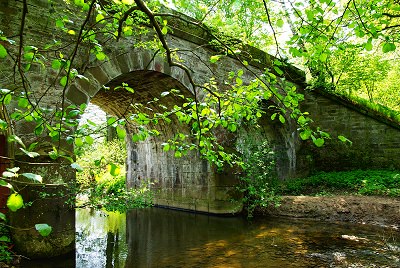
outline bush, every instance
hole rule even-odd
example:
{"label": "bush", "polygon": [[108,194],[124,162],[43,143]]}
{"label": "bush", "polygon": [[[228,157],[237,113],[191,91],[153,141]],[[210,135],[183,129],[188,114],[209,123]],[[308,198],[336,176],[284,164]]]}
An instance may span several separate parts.
{"label": "bush", "polygon": [[244,164],[244,175],[240,178],[240,182],[238,189],[242,194],[241,200],[247,212],[247,217],[252,217],[255,208],[268,206],[270,203],[278,204],[279,198],[276,194],[275,190],[277,183],[276,175],[275,156],[268,143],[264,142],[259,148],[255,148],[253,152],[248,158]]}
{"label": "bush", "polygon": [[96,185],[95,189],[91,189],[89,197],[89,202],[92,206],[105,208],[108,211],[115,211],[124,212],[129,209],[136,208],[146,207],[151,206],[153,197],[152,193],[149,189],[149,185],[145,184],[141,187],[137,189],[126,189],[126,180],[125,176],[119,176],[108,179],[104,179]]}

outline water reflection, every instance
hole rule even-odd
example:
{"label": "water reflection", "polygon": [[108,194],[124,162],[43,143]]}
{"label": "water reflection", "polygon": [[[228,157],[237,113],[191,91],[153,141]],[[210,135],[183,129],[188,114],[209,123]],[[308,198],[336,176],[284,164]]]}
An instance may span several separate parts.
{"label": "water reflection", "polygon": [[239,218],[222,218],[154,208],[133,210],[126,214],[111,214],[107,216],[104,212],[81,210],[77,212],[77,238],[76,267],[181,267],[400,267],[400,236],[398,231],[352,224],[321,223],[301,220],[265,219],[251,223]]}

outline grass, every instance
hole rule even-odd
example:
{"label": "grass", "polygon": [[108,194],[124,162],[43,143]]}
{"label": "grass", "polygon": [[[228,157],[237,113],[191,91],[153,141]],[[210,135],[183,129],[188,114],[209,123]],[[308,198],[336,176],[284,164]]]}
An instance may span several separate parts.
{"label": "grass", "polygon": [[400,171],[388,170],[353,170],[355,171],[325,172],[320,172],[308,177],[284,181],[278,185],[278,193],[281,195],[308,195],[312,196],[321,195],[370,195],[381,196],[400,197]]}

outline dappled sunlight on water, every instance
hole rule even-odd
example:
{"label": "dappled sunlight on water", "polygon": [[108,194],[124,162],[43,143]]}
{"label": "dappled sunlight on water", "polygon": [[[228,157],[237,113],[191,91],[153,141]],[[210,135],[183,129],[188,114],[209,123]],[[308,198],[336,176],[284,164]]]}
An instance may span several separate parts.
{"label": "dappled sunlight on water", "polygon": [[[330,268],[341,267],[368,268],[400,267],[400,235],[398,230],[353,224],[316,222],[315,221],[277,218],[261,219],[250,222],[238,217],[223,218],[155,208],[133,210],[123,214],[84,210],[77,210],[76,267],[83,268],[99,267],[114,268],[132,268],[151,267],[172,268],[183,267],[228,268],[267,267],[271,268],[302,267],[323,267]],[[41,267],[71,267],[63,264],[60,259],[55,266],[43,264]]]}
{"label": "dappled sunlight on water", "polygon": [[[154,208],[130,211],[126,216],[126,225],[122,224],[112,230],[119,232],[119,242],[118,255],[115,251],[105,256],[106,241],[103,237],[103,251],[90,246],[93,238],[87,237],[85,233],[78,234],[84,244],[83,248],[87,251],[93,250],[103,254],[103,259],[112,258],[104,262],[114,263],[112,267],[236,267],[387,267],[400,267],[399,253],[400,239],[399,231],[362,225],[350,224],[323,223],[314,221],[282,219],[278,218],[257,220],[249,222],[241,218],[222,218]],[[91,224],[94,219],[89,216],[87,211],[81,211],[82,215],[77,219],[87,219],[77,225]],[[114,222],[106,217],[98,216],[97,221]],[[88,253],[82,251],[77,253],[77,260]],[[86,267],[97,267],[85,262]]]}

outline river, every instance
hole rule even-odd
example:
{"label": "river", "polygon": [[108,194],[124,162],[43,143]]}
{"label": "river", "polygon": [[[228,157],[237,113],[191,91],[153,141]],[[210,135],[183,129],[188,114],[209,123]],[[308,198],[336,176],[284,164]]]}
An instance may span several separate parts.
{"label": "river", "polygon": [[108,268],[143,267],[215,267],[226,268],[269,267],[273,268],[300,267],[400,267],[400,235],[399,230],[348,223],[330,223],[296,219],[266,218],[251,221],[238,217],[218,217],[157,208],[136,209],[124,214],[81,209],[76,211],[76,255],[60,259],[43,261],[37,266],[40,262],[32,262],[25,267],[66,267],[91,268],[104,267]]}

